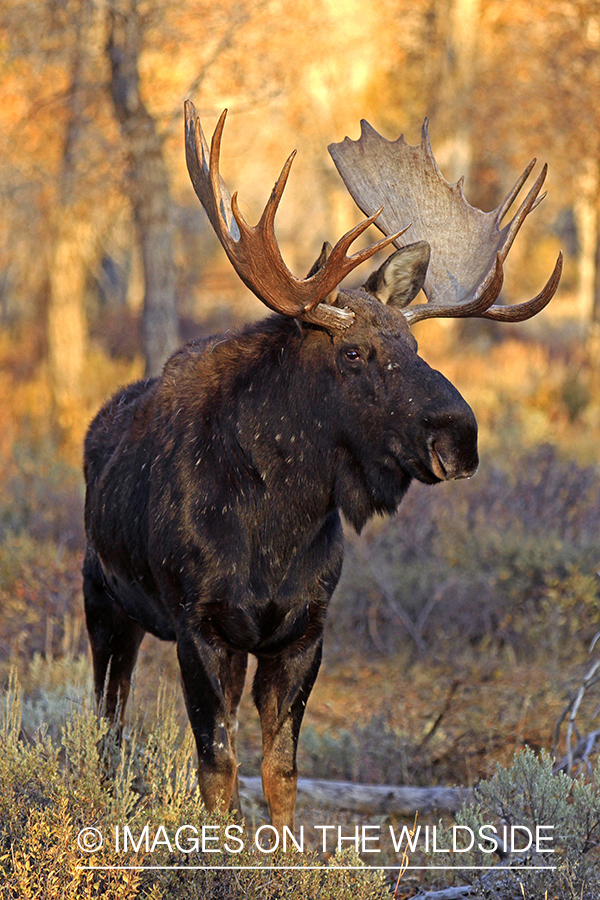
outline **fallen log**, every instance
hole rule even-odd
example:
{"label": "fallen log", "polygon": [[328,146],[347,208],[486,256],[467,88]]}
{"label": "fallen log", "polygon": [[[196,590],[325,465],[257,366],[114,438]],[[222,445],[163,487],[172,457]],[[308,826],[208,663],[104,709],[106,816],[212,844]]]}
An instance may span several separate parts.
{"label": "fallen log", "polygon": [[456,887],[450,887],[438,890],[420,892],[409,899],[411,900],[465,900],[473,895],[473,889],[469,886],[460,886]]}
{"label": "fallen log", "polygon": [[[392,815],[413,816],[415,812],[426,813],[437,810],[442,811],[456,812],[464,802],[469,802],[472,798],[472,791],[466,788],[456,788],[439,786],[423,787],[355,784],[356,783],[300,778],[298,782],[297,805],[322,806],[371,815]],[[262,783],[260,777],[239,776],[241,798],[253,801],[263,803]]]}

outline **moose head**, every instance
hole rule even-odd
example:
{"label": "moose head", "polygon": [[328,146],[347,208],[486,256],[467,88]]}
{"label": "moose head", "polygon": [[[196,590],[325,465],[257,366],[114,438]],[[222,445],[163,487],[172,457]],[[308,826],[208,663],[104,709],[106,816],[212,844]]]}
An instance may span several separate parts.
{"label": "moose head", "polygon": [[[506,254],[527,214],[539,203],[544,170],[507,226],[501,222],[532,170],[530,165],[502,204],[490,214],[467,205],[460,183],[450,186],[440,174],[430,149],[426,126],[419,146],[385,140],[364,122],[360,140],[331,145],[330,152],[352,196],[368,217],[331,247],[326,244],[306,279],[297,279],[284,264],[274,233],[274,221],[294,156],[288,159],[256,227],[248,226],[218,172],[225,113],[221,116],[209,148],[193,105],[186,104],[186,158],[193,186],[239,278],[276,314],[233,335],[222,335],[186,345],[166,363],[162,376],[124,388],[98,413],[88,432],[85,451],[87,552],[84,567],[84,593],[96,691],[110,717],[122,716],[140,643],[146,631],[176,643],[185,699],[198,750],[199,785],[209,810],[219,799],[239,810],[235,743],[236,713],[244,683],[249,652],[258,658],[253,690],[263,733],[262,785],[274,826],[293,827],[296,786],[296,748],[305,706],[319,669],[327,604],[340,576],[343,552],[340,512],[359,530],[373,514],[394,512],[413,478],[429,484],[472,475],[477,467],[477,433],[474,415],[457,390],[419,357],[410,325],[433,316],[481,316],[511,323],[532,317],[548,303],[559,285],[561,256],[543,292],[529,302],[507,307],[497,304]],[[395,251],[357,290],[339,288],[346,274],[390,244]],[[350,245],[374,222],[385,238],[349,256]],[[422,287],[428,301],[411,306]]]}

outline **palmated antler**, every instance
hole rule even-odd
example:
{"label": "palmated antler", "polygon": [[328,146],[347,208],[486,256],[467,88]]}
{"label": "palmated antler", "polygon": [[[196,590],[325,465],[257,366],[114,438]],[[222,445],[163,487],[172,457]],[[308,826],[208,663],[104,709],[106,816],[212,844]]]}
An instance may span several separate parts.
{"label": "palmated antler", "polygon": [[191,102],[185,101],[186,161],[193,186],[223,247],[241,280],[269,308],[277,312],[330,328],[345,328],[352,324],[355,315],[349,310],[331,306],[324,302],[351,271],[382,248],[392,243],[402,232],[393,234],[348,257],[346,253],[351,245],[377,218],[381,210],[376,211],[337,242],[323,266],[308,278],[298,279],[287,268],[282,258],[274,231],[274,220],[296,151],[286,161],[257,226],[249,226],[239,211],[236,192],[231,196],[219,173],[220,146],[227,111],[223,112],[216,127],[209,150],[196,110]]}
{"label": "palmated antler", "polygon": [[[403,135],[395,142],[387,141],[363,119],[360,140],[330,144],[329,151],[346,186],[360,209],[368,216],[376,208],[384,207],[375,224],[385,235],[395,232],[400,224],[411,223],[409,242],[426,241],[431,245],[431,257],[423,289],[429,302],[404,309],[403,313],[410,323],[433,317],[481,317],[508,322],[522,321],[535,315],[550,301],[557,289],[562,269],[562,253],[558,258],[553,274],[540,294],[530,301],[512,306],[493,305],[498,297],[503,283],[503,262],[524,219],[544,199],[539,194],[547,172],[546,165],[512,220],[501,229],[501,221],[523,186],[535,164],[535,160],[527,167],[505,199],[495,210],[487,213],[470,205],[464,197],[462,177],[456,184],[449,184],[442,176],[432,152],[425,119],[420,145],[412,146],[407,143]],[[408,242],[395,238],[393,243],[400,248]]]}

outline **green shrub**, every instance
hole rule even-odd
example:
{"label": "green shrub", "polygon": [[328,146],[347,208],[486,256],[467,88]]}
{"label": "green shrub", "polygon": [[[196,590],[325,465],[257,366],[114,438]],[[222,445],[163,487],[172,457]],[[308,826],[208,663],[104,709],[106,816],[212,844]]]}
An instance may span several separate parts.
{"label": "green shrub", "polygon": [[[553,760],[546,752],[537,757],[531,749],[527,748],[516,756],[510,769],[497,768],[494,777],[477,785],[475,805],[463,807],[457,815],[457,824],[468,827],[476,834],[482,825],[526,827],[534,834],[536,826],[545,827],[544,835],[553,837],[552,843],[541,844],[545,849],[554,848],[555,854],[532,853],[507,855],[496,869],[475,875],[471,880],[477,896],[494,900],[511,900],[518,895],[528,898],[547,898],[589,900],[597,900],[600,890],[600,767],[586,780],[582,777],[574,781],[563,773],[553,771]],[[462,854],[461,865],[488,866],[498,861],[499,857],[478,851]],[[555,865],[554,870],[532,869],[533,865],[542,866]]]}
{"label": "green shrub", "polygon": [[55,739],[59,738],[69,716],[76,710],[84,707],[91,693],[92,687],[92,675],[89,657],[67,653],[60,656],[46,656],[39,653],[34,654],[27,668],[25,679],[26,696],[22,700],[21,727],[26,735],[33,736],[42,726]]}

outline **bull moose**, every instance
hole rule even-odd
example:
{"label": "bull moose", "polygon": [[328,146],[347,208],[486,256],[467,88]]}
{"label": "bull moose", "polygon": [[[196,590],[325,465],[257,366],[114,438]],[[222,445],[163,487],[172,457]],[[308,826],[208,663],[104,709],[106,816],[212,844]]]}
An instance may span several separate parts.
{"label": "bull moose", "polygon": [[[193,104],[186,103],[186,161],[195,190],[224,249],[240,278],[275,314],[238,332],[190,342],[168,360],[161,375],[121,389],[94,418],[85,441],[87,547],[83,571],[86,620],[93,657],[95,690],[109,717],[122,719],[138,650],[145,632],[176,643],[186,704],[197,747],[199,788],[209,811],[221,797],[227,806],[239,809],[236,752],[236,713],[244,683],[249,652],[258,660],[252,691],[263,731],[262,782],[273,826],[293,828],[297,776],[296,748],[305,706],[318,673],[327,606],[341,573],[343,550],[342,514],[357,531],[375,514],[394,513],[413,479],[428,484],[472,476],[478,464],[476,418],[453,384],[419,358],[410,324],[431,317],[481,317],[512,323],[536,315],[554,295],[560,278],[561,256],[543,291],[531,301],[509,307],[496,303],[502,284],[504,259],[522,222],[539,201],[545,167],[511,221],[500,223],[528,177],[535,159],[498,208],[488,214],[467,204],[461,184],[446,183],[433,158],[425,121],[420,145],[387,141],[363,121],[360,140],[330,145],[330,153],[350,193],[368,218],[331,246],[326,244],[306,279],[297,279],[282,262],[273,223],[294,157],[290,155],[255,228],[248,225],[218,172],[225,113],[219,120],[209,149]],[[357,289],[338,289],[342,279],[381,248],[394,244],[394,253]],[[374,222],[386,237],[348,257],[349,247]],[[408,306],[423,287],[427,302]]]}

